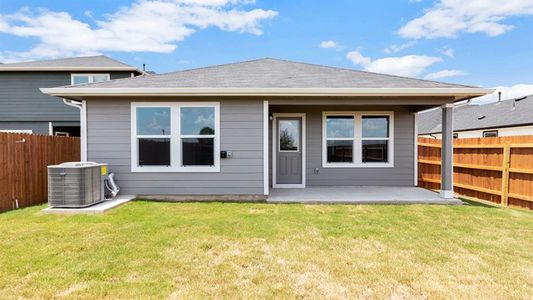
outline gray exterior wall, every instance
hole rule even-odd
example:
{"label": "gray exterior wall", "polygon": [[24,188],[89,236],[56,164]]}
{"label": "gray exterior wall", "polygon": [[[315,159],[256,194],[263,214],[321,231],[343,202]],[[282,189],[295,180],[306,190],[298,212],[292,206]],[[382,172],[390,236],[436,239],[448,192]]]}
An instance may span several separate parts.
{"label": "gray exterior wall", "polygon": [[[67,85],[71,84],[71,73],[85,73],[83,72],[0,72],[0,127],[8,129],[31,129],[37,132],[41,133],[43,129],[42,122],[46,123],[45,135],[48,133],[48,122],[61,121],[79,122],[79,110],[68,106],[63,103],[60,98],[48,96],[41,93],[39,88],[55,87]],[[131,72],[90,72],[93,73],[110,73],[111,79],[123,78],[131,76]],[[27,128],[25,128],[33,123],[35,127]]]}
{"label": "gray exterior wall", "polygon": [[[270,107],[270,113],[306,113],[306,186],[357,186],[361,185],[380,186],[414,186],[414,117],[408,106],[323,106],[274,106]],[[322,168],[322,111],[375,111],[394,111],[394,167],[390,168]],[[319,173],[315,174],[315,168],[319,169]]]}
{"label": "gray exterior wall", "polygon": [[[116,173],[116,178],[123,194],[146,195],[205,195],[209,194],[222,195],[235,194],[252,195],[263,195],[263,100],[229,100],[220,101],[221,150],[233,150],[233,158],[220,160],[221,167],[219,173],[131,173],[131,109],[130,100],[101,99],[87,101],[88,139],[88,161],[108,162],[109,170]],[[152,101],[190,101],[192,100],[163,98],[165,99]],[[217,101],[210,99],[204,101]]]}

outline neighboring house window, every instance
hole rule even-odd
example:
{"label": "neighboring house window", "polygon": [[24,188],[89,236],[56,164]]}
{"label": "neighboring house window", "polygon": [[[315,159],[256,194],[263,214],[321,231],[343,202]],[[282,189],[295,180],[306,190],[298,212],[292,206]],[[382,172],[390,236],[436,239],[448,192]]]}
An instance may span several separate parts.
{"label": "neighboring house window", "polygon": [[323,112],[323,167],[393,167],[393,112]]}
{"label": "neighboring house window", "polygon": [[8,130],[0,130],[0,132],[11,133],[18,133],[31,134],[34,132],[31,130],[12,130],[6,129]]}
{"label": "neighboring house window", "polygon": [[498,130],[491,130],[489,131],[483,131],[483,137],[498,137]]}
{"label": "neighboring house window", "polygon": [[220,135],[219,128],[219,103],[178,103],[174,102],[162,103],[138,103],[132,102],[132,171],[137,172],[219,172],[219,164]]}
{"label": "neighboring house window", "polygon": [[106,74],[102,73],[103,74],[71,74],[71,84],[73,85],[90,83],[101,82],[110,80],[110,74]]}
{"label": "neighboring house window", "polygon": [[458,138],[458,133],[453,133],[453,137],[454,139]]}

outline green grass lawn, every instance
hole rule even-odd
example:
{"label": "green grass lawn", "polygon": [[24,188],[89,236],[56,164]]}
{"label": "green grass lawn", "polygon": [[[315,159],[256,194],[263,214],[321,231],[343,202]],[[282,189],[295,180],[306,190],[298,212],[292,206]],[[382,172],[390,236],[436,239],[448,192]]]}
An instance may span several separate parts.
{"label": "green grass lawn", "polygon": [[533,298],[533,213],[527,211],[480,206],[441,206],[419,205],[397,206],[367,205],[293,205],[214,203],[163,203],[136,201],[102,216],[67,216],[45,215],[40,212],[44,205],[0,214],[0,298],[211,298],[358,298]]}

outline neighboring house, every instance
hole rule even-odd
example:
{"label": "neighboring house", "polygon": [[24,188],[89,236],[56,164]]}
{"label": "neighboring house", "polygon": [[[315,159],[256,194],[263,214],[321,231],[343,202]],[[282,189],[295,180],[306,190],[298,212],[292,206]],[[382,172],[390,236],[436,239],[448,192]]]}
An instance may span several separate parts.
{"label": "neighboring house", "polygon": [[443,160],[443,197],[452,197],[451,129],[449,125],[454,102],[493,92],[486,89],[288,61],[269,58],[150,76],[115,80],[93,84],[42,89],[44,93],[82,103],[87,122],[82,125],[82,158],[92,161],[107,162],[110,170],[115,172],[123,193],[151,197],[169,195],[215,195],[223,199],[223,195],[257,198],[265,198],[271,188],[294,188],[340,186],[415,186],[417,182],[416,159],[416,112],[439,106],[447,121]]}
{"label": "neighboring house", "polygon": [[51,60],[0,64],[0,131],[79,136],[80,110],[74,107],[67,106],[56,98],[45,95],[40,92],[38,88],[44,88],[64,85],[103,81],[111,79],[130,77],[142,74],[136,68],[120,62],[105,56],[90,56]]}
{"label": "neighboring house", "polygon": [[[454,108],[454,121],[453,119],[454,138],[471,138],[524,135],[533,135],[533,95],[525,97],[501,101],[493,103],[481,105],[459,105]],[[431,110],[419,113],[419,136],[426,137],[441,138],[441,118],[439,110]]]}

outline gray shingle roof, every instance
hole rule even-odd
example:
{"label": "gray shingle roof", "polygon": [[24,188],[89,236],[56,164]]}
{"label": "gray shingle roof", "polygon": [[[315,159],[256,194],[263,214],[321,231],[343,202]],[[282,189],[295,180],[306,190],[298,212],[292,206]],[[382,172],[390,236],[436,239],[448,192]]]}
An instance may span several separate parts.
{"label": "gray shingle roof", "polygon": [[[520,125],[533,124],[533,94],[523,99],[521,98],[501,101],[501,103],[493,103],[482,105],[465,105],[454,108],[454,121],[453,125],[455,131],[502,127]],[[441,113],[440,109],[436,109],[425,112],[419,114],[418,125],[419,123],[419,134],[439,133],[442,131],[441,124]]]}
{"label": "gray shingle roof", "polygon": [[112,80],[106,82],[75,86],[70,88],[205,88],[472,88],[468,86],[444,83],[397,76],[373,73],[326,66],[268,58],[255,60],[207,67],[156,75]]}
{"label": "gray shingle roof", "polygon": [[136,71],[138,70],[134,67],[106,56],[101,55],[99,56],[76,57],[50,60],[33,61],[25,62],[0,64],[0,71],[33,71],[60,70],[64,71],[101,70],[113,70]]}

